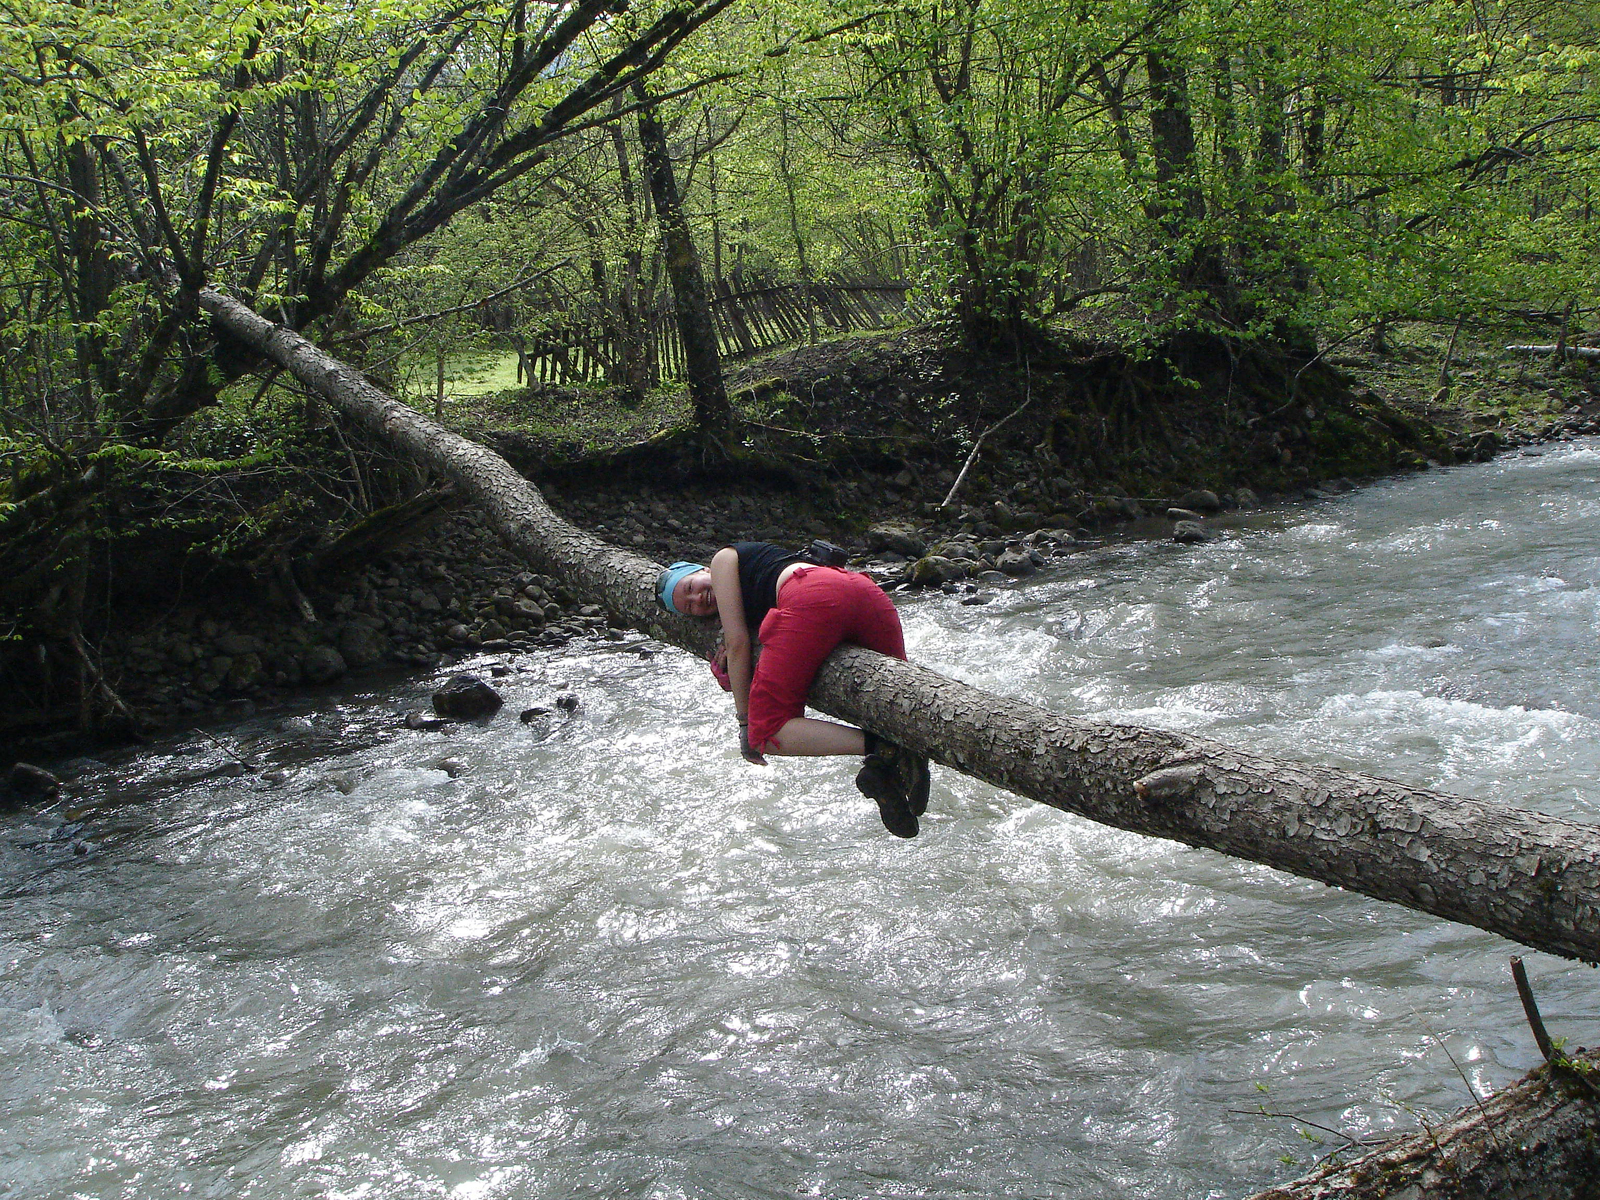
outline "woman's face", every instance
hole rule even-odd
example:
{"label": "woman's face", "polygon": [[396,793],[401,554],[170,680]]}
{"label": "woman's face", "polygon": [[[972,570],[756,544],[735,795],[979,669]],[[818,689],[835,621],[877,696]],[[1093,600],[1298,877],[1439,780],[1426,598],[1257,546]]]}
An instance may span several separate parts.
{"label": "woman's face", "polygon": [[673,603],[680,613],[696,617],[715,617],[718,612],[715,594],[709,570],[704,569],[693,573],[680,580],[674,589]]}

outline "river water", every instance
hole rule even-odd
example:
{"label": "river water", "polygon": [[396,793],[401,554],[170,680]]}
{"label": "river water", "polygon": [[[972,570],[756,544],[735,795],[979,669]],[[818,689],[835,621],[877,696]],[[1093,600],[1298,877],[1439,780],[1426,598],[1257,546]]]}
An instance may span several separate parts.
{"label": "river water", "polygon": [[[425,705],[434,679],[404,679],[75,769],[73,812],[11,817],[0,828],[0,1192],[5,1197],[652,1197],[1235,1197],[1301,1172],[1342,1141],[1306,1121],[1361,1139],[1461,1106],[1536,1060],[1506,968],[1515,947],[1492,936],[1203,852],[1102,828],[936,769],[933,806],[917,841],[889,838],[839,760],[749,767],[736,757],[730,709],[703,666],[676,651],[592,642],[561,656],[513,659],[500,718],[443,732],[406,730],[394,714]],[[1246,521],[1211,546],[1126,543],[1084,552],[977,608],[940,595],[902,600],[911,657],[978,685],[1068,712],[1176,728],[1588,821],[1599,817],[1600,444],[1582,442],[1403,480]],[[1600,1037],[1600,975],[1530,951],[1529,969],[1553,1034],[1590,1046]],[[581,705],[519,724],[516,712],[570,690]],[[230,752],[272,774],[229,777]]]}

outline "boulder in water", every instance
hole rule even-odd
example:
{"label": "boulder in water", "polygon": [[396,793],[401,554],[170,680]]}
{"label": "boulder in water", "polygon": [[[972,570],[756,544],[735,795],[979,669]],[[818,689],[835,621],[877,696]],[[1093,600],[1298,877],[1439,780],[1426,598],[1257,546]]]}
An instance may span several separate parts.
{"label": "boulder in water", "polygon": [[16,762],[6,775],[6,788],[0,795],[0,808],[6,807],[6,801],[15,804],[53,801],[59,794],[61,785],[58,778],[42,768],[23,762]]}
{"label": "boulder in water", "polygon": [[1210,541],[1212,537],[1199,522],[1183,520],[1175,523],[1173,531],[1174,540],[1181,543],[1202,543]]}
{"label": "boulder in water", "polygon": [[1216,493],[1205,489],[1196,489],[1186,493],[1177,501],[1180,507],[1206,512],[1215,512],[1220,510],[1221,506],[1220,500]]}
{"label": "boulder in water", "polygon": [[464,674],[453,677],[431,697],[434,710],[442,716],[457,720],[469,720],[493,715],[503,704],[502,697],[487,683],[475,675]]}
{"label": "boulder in water", "polygon": [[1037,571],[1038,566],[1025,548],[1012,548],[1004,551],[996,558],[996,567],[1008,576],[1027,576]]}
{"label": "boulder in water", "polygon": [[892,552],[911,558],[920,558],[926,552],[926,542],[914,531],[900,526],[880,523],[869,527],[865,535],[869,549],[875,552]]}
{"label": "boulder in water", "polygon": [[346,673],[348,666],[340,652],[329,646],[318,645],[308,648],[304,653],[301,664],[304,679],[314,684],[328,682]]}
{"label": "boulder in water", "polygon": [[964,564],[943,556],[929,555],[915,562],[910,569],[909,578],[912,583],[923,585],[935,585],[967,578],[967,568]]}

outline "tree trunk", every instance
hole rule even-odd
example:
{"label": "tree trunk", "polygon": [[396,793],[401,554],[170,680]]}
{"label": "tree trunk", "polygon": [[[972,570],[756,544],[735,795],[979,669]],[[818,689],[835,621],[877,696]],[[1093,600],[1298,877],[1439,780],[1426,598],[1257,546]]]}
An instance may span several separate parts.
{"label": "tree trunk", "polygon": [[[1335,768],[1276,760],[1187,735],[1060,716],[1024,702],[996,697],[919,667],[853,647],[840,647],[824,665],[808,697],[816,708],[875,730],[968,775],[1108,825],[1208,848],[1484,929],[1563,957],[1600,962],[1600,832],[1595,827],[1498,805],[1490,805]],[[468,501],[480,505],[503,539],[537,569],[558,576],[620,623],[698,653],[709,652],[713,631],[705,624],[661,613],[652,595],[659,564],[586,534],[557,516],[534,487],[488,448],[451,433],[380,391],[352,368],[209,288],[199,298],[217,321],[392,446],[455,483]]]}
{"label": "tree trunk", "polygon": [[[641,108],[638,120],[641,149],[662,239],[663,255],[674,294],[677,326],[685,355],[685,373],[698,429],[707,432],[724,430],[735,422],[723,379],[717,335],[697,253],[688,227],[664,131],[653,107]],[[641,102],[648,99],[641,83],[634,88]]]}
{"label": "tree trunk", "polygon": [[[640,281],[643,275],[643,262],[632,170],[624,137],[620,126],[614,123],[610,128],[610,140],[616,160],[622,199],[622,214],[626,238],[621,286],[616,299],[616,319],[611,338],[613,350],[608,369],[611,381],[636,403],[641,402],[647,391],[659,381],[653,365],[649,316],[640,297]],[[603,260],[596,259],[600,264],[596,275],[597,295],[604,298]]]}
{"label": "tree trunk", "polygon": [[1576,1070],[1594,1072],[1600,1069],[1600,1053],[1581,1056],[1574,1067],[1541,1066],[1516,1084],[1461,1110],[1440,1124],[1393,1139],[1379,1149],[1342,1163],[1330,1164],[1302,1178],[1263,1191],[1249,1200],[1499,1200],[1565,1200],[1596,1195],[1596,1181],[1600,1176],[1600,1109],[1594,1093],[1573,1076]]}
{"label": "tree trunk", "polygon": [[786,190],[788,219],[792,238],[796,249],[801,291],[805,307],[808,331],[808,344],[815,345],[818,340],[818,324],[812,286],[812,279],[806,247],[799,225],[795,185],[791,162],[789,128],[786,108],[780,107],[780,170]]}
{"label": "tree trunk", "polygon": [[1158,38],[1146,49],[1145,62],[1149,86],[1149,123],[1155,192],[1146,205],[1147,216],[1159,225],[1172,255],[1172,286],[1178,291],[1207,295],[1213,316],[1227,323],[1233,316],[1230,285],[1221,250],[1203,227],[1208,213],[1196,160],[1196,142],[1189,98],[1187,68],[1167,44]]}

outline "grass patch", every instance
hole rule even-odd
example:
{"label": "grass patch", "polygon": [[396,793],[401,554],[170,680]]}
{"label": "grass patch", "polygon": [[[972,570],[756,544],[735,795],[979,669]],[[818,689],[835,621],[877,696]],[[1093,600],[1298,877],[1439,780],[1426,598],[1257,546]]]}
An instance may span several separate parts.
{"label": "grass patch", "polygon": [[516,433],[547,444],[567,455],[601,453],[637,444],[665,431],[689,425],[693,413],[687,396],[682,390],[654,389],[637,404],[624,404],[612,390],[593,386],[560,387],[548,386],[497,391],[446,401],[443,423],[465,434]]}

